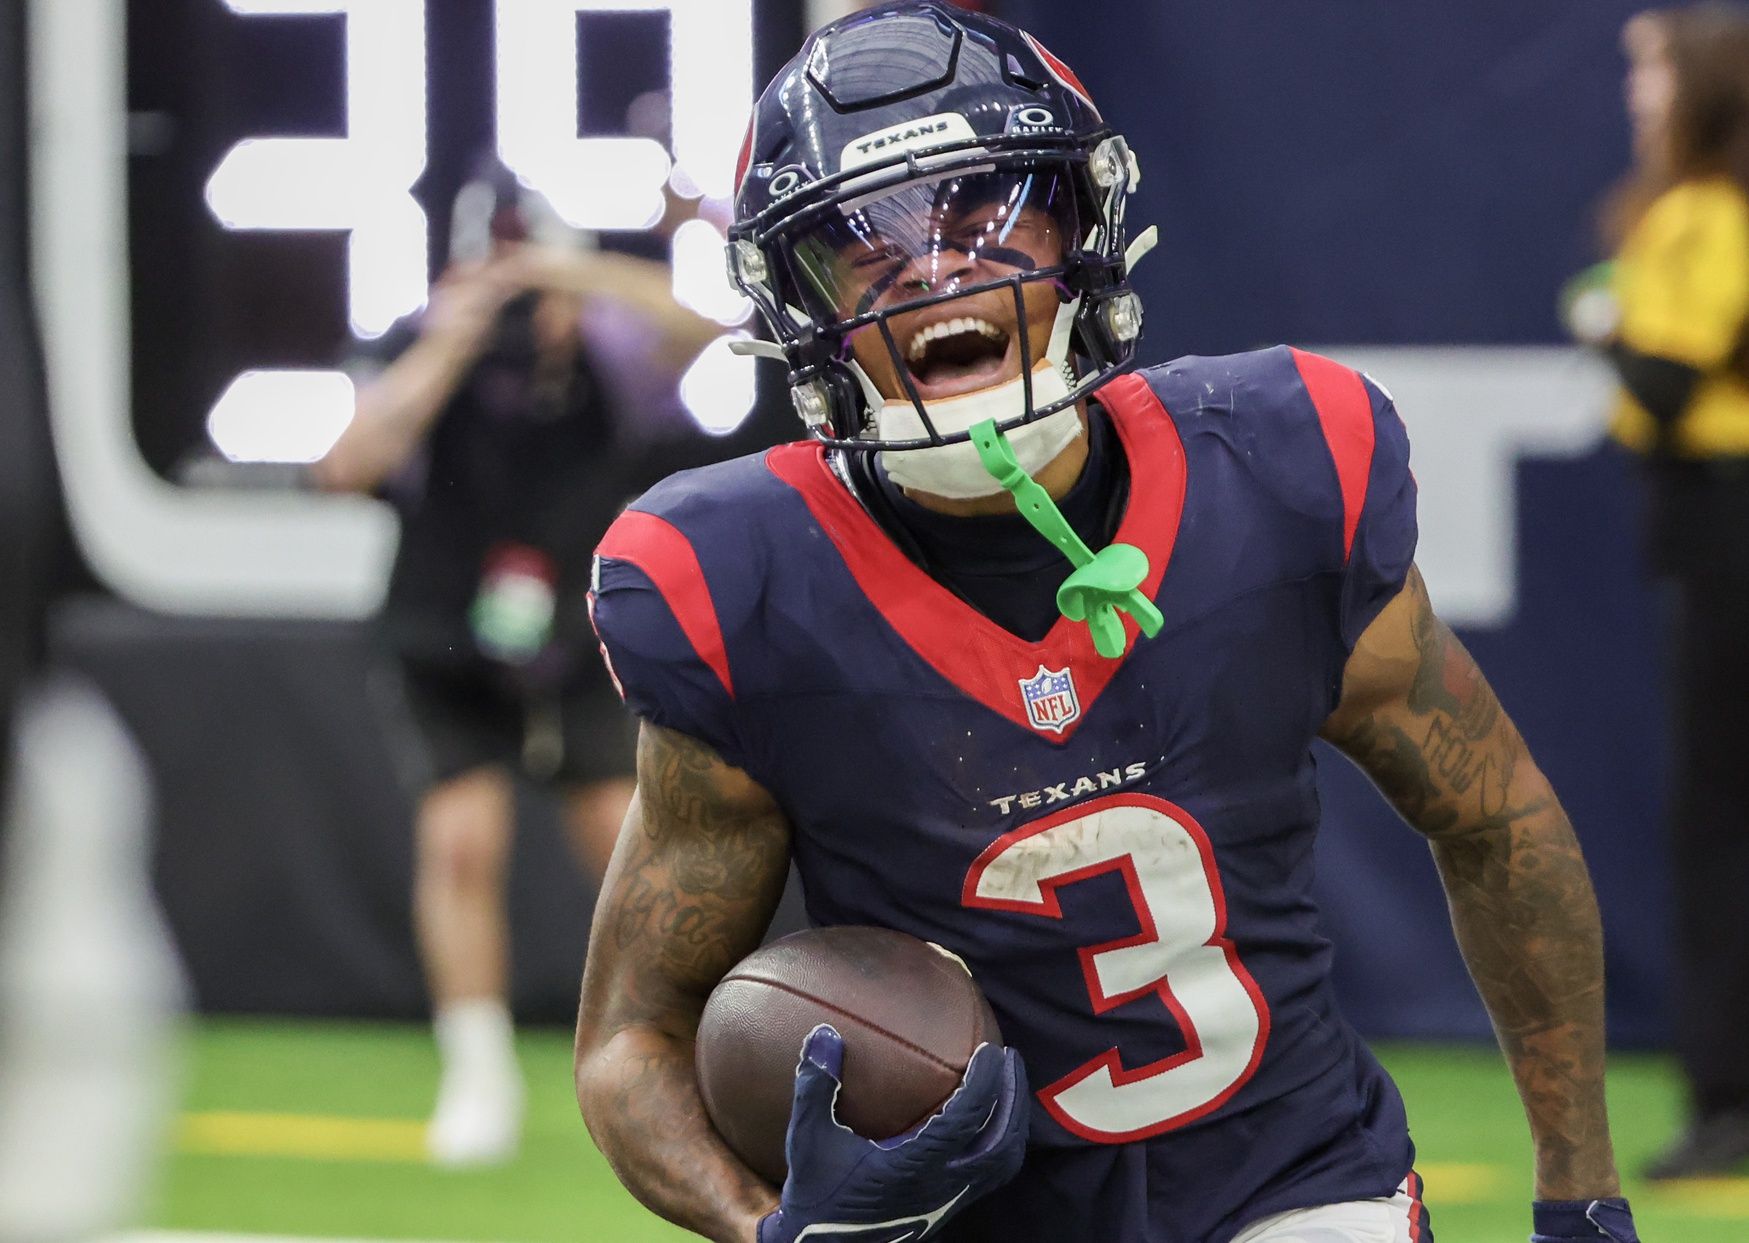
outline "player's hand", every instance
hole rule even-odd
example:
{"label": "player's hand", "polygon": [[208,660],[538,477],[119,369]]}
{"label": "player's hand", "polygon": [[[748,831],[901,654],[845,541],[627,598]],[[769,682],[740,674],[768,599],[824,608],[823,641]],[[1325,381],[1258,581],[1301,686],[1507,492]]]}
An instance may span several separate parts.
{"label": "player's hand", "polygon": [[1640,1243],[1628,1203],[1620,1198],[1584,1201],[1536,1201],[1533,1206],[1533,1232],[1530,1243]]}
{"label": "player's hand", "polygon": [[792,1243],[802,1237],[825,1240],[841,1236],[859,1243],[929,1240],[954,1213],[1013,1177],[1024,1159],[1028,1122],[1028,1089],[1023,1066],[1015,1052],[984,1044],[975,1051],[961,1085],[942,1108],[913,1133],[879,1142],[859,1137],[837,1121],[834,1108],[840,1085],[843,1043],[837,1030],[822,1024],[806,1038],[797,1072],[794,1103],[786,1144],[789,1171],[778,1208],[759,1222],[758,1243]]}

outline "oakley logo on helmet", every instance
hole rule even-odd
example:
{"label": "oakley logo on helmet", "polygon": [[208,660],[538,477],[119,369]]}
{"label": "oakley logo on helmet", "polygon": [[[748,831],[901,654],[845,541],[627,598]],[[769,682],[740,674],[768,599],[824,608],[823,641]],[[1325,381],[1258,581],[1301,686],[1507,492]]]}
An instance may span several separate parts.
{"label": "oakley logo on helmet", "polygon": [[782,199],[798,191],[809,181],[805,171],[794,166],[777,171],[773,174],[768,185],[769,192],[774,199]]}
{"label": "oakley logo on helmet", "polygon": [[942,113],[858,137],[846,145],[840,157],[840,170],[849,170],[889,158],[907,151],[936,146],[962,140],[971,141],[976,139],[976,134],[967,118],[957,113]]}
{"label": "oakley logo on helmet", "polygon": [[1005,131],[1009,135],[1048,131],[1059,128],[1056,116],[1049,108],[1037,105],[1025,105],[1012,109]]}

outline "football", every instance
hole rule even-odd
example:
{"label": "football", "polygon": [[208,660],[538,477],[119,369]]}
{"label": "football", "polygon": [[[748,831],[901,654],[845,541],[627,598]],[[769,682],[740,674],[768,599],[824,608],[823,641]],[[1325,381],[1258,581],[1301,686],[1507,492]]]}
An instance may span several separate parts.
{"label": "football", "polygon": [[844,1039],[843,1088],[837,1101],[837,1120],[862,1136],[879,1140],[908,1131],[935,1113],[957,1087],[974,1050],[982,1043],[1002,1044],[995,1015],[962,961],[945,949],[899,932],[874,927],[840,926],[800,932],[771,943],[745,958],[712,991],[701,1019],[695,1053],[697,1078],[710,1120],[734,1152],[755,1172],[781,1186],[787,1169],[784,1146],[801,1047],[810,1030],[829,1023]]}

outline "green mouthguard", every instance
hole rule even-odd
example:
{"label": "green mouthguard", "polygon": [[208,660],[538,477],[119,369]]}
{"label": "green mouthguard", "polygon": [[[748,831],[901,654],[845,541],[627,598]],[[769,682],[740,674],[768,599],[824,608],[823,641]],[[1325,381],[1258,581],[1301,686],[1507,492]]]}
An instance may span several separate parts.
{"label": "green mouthguard", "polygon": [[1115,543],[1094,554],[1066,520],[1046,490],[1021,468],[1011,446],[991,418],[972,427],[971,437],[984,467],[1013,497],[1020,514],[1076,567],[1056,592],[1057,607],[1066,619],[1087,624],[1098,654],[1113,659],[1123,656],[1127,640],[1118,610],[1131,614],[1144,636],[1157,636],[1163,625],[1163,614],[1139,588],[1150,571],[1146,554],[1134,545]]}

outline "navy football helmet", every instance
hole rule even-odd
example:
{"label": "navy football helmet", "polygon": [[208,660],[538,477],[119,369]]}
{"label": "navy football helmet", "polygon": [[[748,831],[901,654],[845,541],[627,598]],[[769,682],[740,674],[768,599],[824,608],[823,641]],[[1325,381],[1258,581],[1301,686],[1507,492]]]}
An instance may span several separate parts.
{"label": "navy football helmet", "polygon": [[[996,292],[1014,299],[1024,404],[997,426],[1005,431],[1069,407],[1133,363],[1141,326],[1141,302],[1128,283],[1128,268],[1154,243],[1152,228],[1130,246],[1124,227],[1125,202],[1139,181],[1139,167],[1127,144],[1108,127],[1076,76],[1030,35],[995,19],[927,0],[900,0],[841,19],[817,31],[759,98],[737,169],[736,219],[728,234],[729,277],[756,304],[777,342],[741,342],[739,350],[786,361],[795,407],[812,435],[838,448],[899,451],[965,441],[968,432],[939,432],[926,407],[927,391],[911,367],[935,339],[924,332],[900,343],[890,321],[949,300]],[[877,332],[926,434],[921,438],[883,441],[875,430],[875,413],[890,402],[852,354],[852,336]],[[1043,357],[1029,337],[1027,305],[1055,294],[1056,324]],[[1000,337],[985,348],[1008,351],[1010,334],[981,320],[933,326],[966,337]],[[1034,372],[1048,363],[1063,379],[1035,395]],[[955,375],[977,374],[975,365],[961,356]]]}

